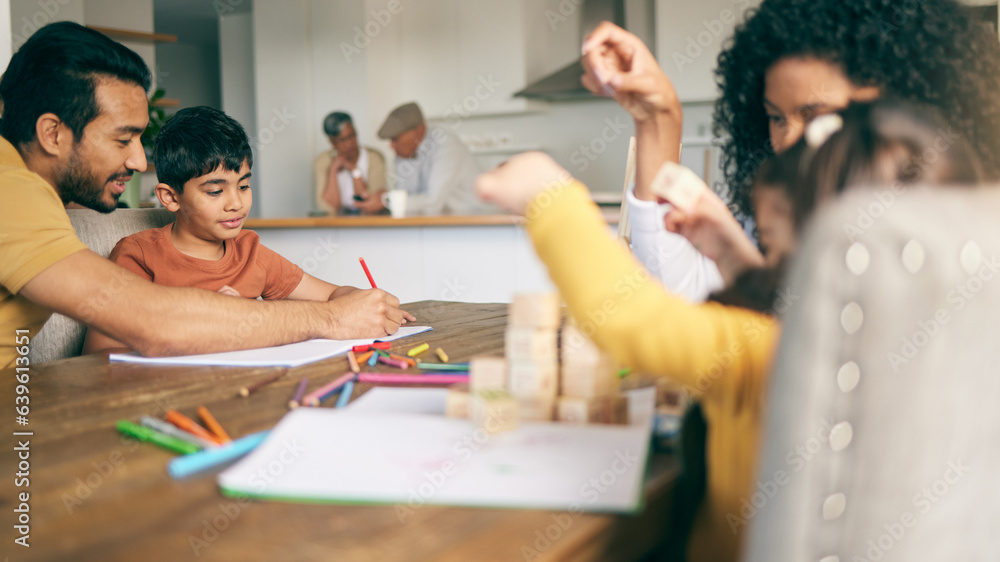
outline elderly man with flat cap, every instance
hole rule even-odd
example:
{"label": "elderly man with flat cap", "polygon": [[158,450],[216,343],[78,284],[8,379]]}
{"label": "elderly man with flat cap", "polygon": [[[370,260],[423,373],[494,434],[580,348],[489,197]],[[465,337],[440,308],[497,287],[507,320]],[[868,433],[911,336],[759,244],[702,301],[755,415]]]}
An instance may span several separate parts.
{"label": "elderly man with flat cap", "polygon": [[[470,152],[454,133],[444,128],[426,124],[419,106],[411,102],[395,108],[388,116],[378,131],[378,136],[383,139],[389,139],[396,156],[394,169],[397,188],[408,192],[406,214],[411,215],[466,214],[483,212],[487,209],[476,198],[474,190],[475,179],[481,171]],[[382,209],[381,193],[373,193],[357,206],[368,213]]]}

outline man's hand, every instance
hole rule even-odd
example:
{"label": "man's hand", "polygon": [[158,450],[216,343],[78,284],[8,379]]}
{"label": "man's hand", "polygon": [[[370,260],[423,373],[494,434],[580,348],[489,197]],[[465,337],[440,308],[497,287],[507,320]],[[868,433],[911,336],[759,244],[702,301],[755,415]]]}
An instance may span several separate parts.
{"label": "man's hand", "polygon": [[636,36],[609,22],[603,22],[587,37],[583,44],[581,61],[586,72],[581,81],[585,87],[596,94],[614,98],[637,122],[652,118],[661,113],[679,113],[681,108],[675,89],[645,44]]}
{"label": "man's hand", "polygon": [[492,170],[482,174],[476,179],[476,191],[480,198],[515,214],[524,215],[529,205],[534,198],[546,190],[566,185],[572,180],[572,176],[549,156],[541,152],[527,152],[515,156]]}
{"label": "man's hand", "polygon": [[690,209],[686,212],[674,207],[665,215],[664,223],[667,230],[683,235],[699,252],[716,262],[727,287],[744,271],[750,268],[764,266],[763,256],[749,238],[724,202],[712,191],[705,189],[700,194]]}
{"label": "man's hand", "polygon": [[357,290],[329,301],[329,309],[333,317],[333,327],[328,337],[332,339],[353,339],[379,337],[394,334],[404,321],[415,321],[414,317],[408,313],[399,309],[399,300],[394,296],[380,289]]}
{"label": "man's hand", "polygon": [[347,168],[348,164],[346,159],[343,155],[339,154],[334,158],[331,164],[329,173],[334,176],[338,173],[343,169]]}
{"label": "man's hand", "polygon": [[382,195],[387,192],[384,190],[383,190],[365,195],[363,200],[356,202],[356,206],[365,214],[375,214],[385,209],[385,207],[382,202]]}

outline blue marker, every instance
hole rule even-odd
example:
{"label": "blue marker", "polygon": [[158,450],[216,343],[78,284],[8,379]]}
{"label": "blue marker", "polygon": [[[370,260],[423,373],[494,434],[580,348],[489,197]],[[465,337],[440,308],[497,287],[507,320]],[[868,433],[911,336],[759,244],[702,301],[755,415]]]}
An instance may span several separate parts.
{"label": "blue marker", "polygon": [[375,366],[380,355],[377,353],[373,353],[367,362],[369,366]]}
{"label": "blue marker", "polygon": [[352,380],[346,383],[342,389],[337,402],[336,407],[341,408],[345,407],[349,402],[353,392],[354,385],[354,381]]}
{"label": "blue marker", "polygon": [[176,458],[168,464],[168,473],[176,480],[239,458],[247,454],[263,442],[269,433],[269,430],[245,436],[224,445],[204,450],[200,452]]}

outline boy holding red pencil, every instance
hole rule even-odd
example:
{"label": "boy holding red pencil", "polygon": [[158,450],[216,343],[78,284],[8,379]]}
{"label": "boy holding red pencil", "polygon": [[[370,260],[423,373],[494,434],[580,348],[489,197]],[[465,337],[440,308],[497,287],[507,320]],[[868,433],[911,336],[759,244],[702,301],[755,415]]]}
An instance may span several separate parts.
{"label": "boy holding red pencil", "polygon": [[[182,109],[163,126],[156,140],[153,156],[159,182],[154,190],[163,206],[176,214],[175,222],[162,228],[148,230],[123,238],[111,252],[109,259],[144,278],[161,285],[202,288],[244,298],[311,300],[317,301],[343,298],[361,289],[328,283],[305,273],[302,269],[262,245],[256,233],[241,230],[253,202],[250,185],[252,154],[248,138],[240,124],[220,111],[205,107]],[[91,328],[83,352],[89,353],[125,345]],[[401,310],[403,324],[416,318]],[[398,300],[388,294],[390,305],[398,307]]]}

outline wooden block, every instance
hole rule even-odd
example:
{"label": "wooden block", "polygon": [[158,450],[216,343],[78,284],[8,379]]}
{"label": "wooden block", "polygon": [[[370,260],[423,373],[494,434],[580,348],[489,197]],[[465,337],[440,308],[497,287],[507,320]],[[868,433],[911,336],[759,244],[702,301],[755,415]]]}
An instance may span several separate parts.
{"label": "wooden block", "polygon": [[614,363],[608,359],[596,365],[584,364],[577,364],[573,362],[564,362],[561,367],[559,382],[559,391],[561,395],[588,398],[606,395],[617,391],[619,389],[617,371]]}
{"label": "wooden block", "polygon": [[562,333],[560,351],[560,355],[563,361],[574,361],[578,363],[597,363],[608,356],[605,352],[601,351],[591,339],[583,334],[574,322],[567,321],[566,325],[562,328]]}
{"label": "wooden block", "polygon": [[469,374],[470,387],[473,392],[483,390],[505,390],[507,385],[507,361],[501,357],[478,356],[470,359]]}
{"label": "wooden block", "polygon": [[510,326],[506,329],[505,340],[505,355],[508,361],[523,360],[543,360],[551,362],[556,360],[558,356],[557,331],[553,329],[541,329],[532,327]]}
{"label": "wooden block", "polygon": [[560,305],[560,297],[558,293],[530,293],[526,294],[515,294],[509,307],[508,320],[508,325],[512,326],[557,329],[560,323],[561,316]]}
{"label": "wooden block", "polygon": [[561,396],[557,399],[556,410],[556,419],[561,422],[579,424],[597,423],[601,420],[599,419],[600,409],[598,403],[598,399],[577,397]]}
{"label": "wooden block", "polygon": [[470,419],[478,427],[489,433],[499,433],[516,429],[518,422],[518,404],[516,399],[507,392],[498,390],[484,390],[473,392],[469,406]]}
{"label": "wooden block", "polygon": [[550,421],[553,419],[556,399],[552,397],[535,397],[533,398],[518,398],[518,412],[520,420],[529,421]]}
{"label": "wooden block", "polygon": [[470,393],[468,385],[455,385],[448,388],[446,399],[445,416],[455,418],[469,418]]}
{"label": "wooden block", "polygon": [[709,189],[702,179],[697,176],[693,171],[686,167],[672,162],[665,162],[654,178],[651,187],[652,192],[665,199],[679,209],[686,212],[691,210],[698,201],[703,193]]}
{"label": "wooden block", "polygon": [[508,389],[511,393],[520,398],[548,397],[553,398],[558,394],[559,372],[555,358],[549,361],[509,361],[508,382]]}

